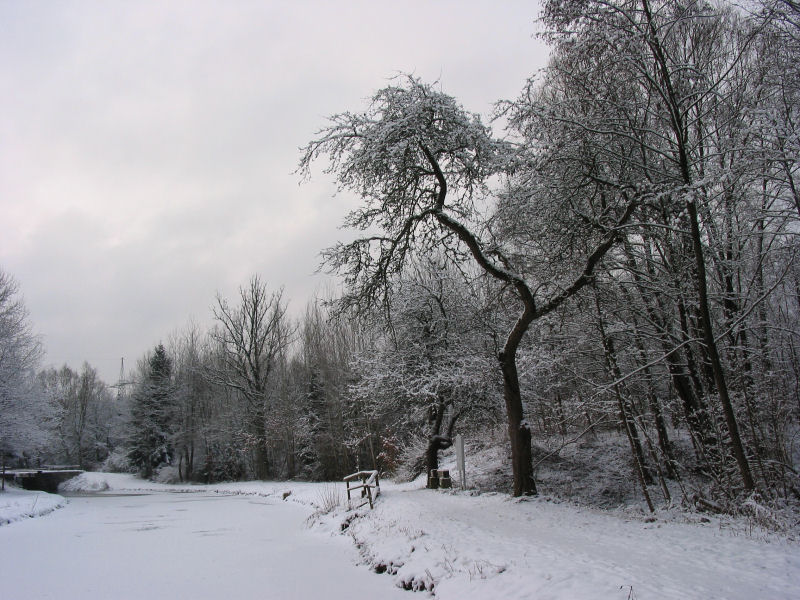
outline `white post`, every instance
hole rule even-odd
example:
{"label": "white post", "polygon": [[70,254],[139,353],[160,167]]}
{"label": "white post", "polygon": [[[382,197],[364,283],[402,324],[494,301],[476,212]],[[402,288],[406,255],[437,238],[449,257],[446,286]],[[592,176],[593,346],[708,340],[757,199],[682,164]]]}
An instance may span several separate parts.
{"label": "white post", "polygon": [[462,489],[466,490],[465,467],[465,456],[463,435],[458,434],[455,441],[457,457],[457,465],[460,477]]}

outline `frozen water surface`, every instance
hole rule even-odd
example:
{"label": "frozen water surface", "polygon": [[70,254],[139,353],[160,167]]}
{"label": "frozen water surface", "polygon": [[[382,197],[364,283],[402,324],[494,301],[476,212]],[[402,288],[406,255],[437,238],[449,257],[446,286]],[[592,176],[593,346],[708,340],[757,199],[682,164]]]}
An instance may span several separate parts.
{"label": "frozen water surface", "polygon": [[0,529],[0,597],[8,600],[49,598],[68,599],[250,599],[352,598],[358,596],[408,599],[407,593],[393,587],[391,581],[357,565],[357,553],[350,539],[309,530],[304,524],[310,509],[281,499],[247,496],[228,496],[206,493],[156,493],[115,493],[71,497],[67,506],[46,516],[15,523]]}

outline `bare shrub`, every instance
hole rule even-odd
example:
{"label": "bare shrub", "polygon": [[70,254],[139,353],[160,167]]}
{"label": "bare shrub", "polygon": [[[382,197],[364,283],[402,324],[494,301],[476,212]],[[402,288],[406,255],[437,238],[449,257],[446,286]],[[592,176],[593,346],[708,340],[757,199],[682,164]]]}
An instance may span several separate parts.
{"label": "bare shrub", "polygon": [[318,507],[317,514],[327,514],[333,511],[342,504],[342,498],[338,487],[334,484],[327,484],[317,493],[317,501],[316,503]]}

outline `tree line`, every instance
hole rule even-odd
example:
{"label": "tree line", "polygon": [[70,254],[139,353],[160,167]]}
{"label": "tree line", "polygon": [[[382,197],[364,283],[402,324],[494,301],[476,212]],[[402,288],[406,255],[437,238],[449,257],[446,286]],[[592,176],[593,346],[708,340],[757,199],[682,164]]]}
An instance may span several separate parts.
{"label": "tree line", "polygon": [[[533,444],[536,405],[557,406],[561,431],[611,422],[622,429],[630,447],[633,472],[652,511],[651,487],[658,482],[666,500],[671,499],[667,479],[679,478],[689,465],[676,459],[675,444],[683,432],[689,436],[693,452],[690,470],[706,479],[705,494],[729,500],[761,490],[797,492],[793,453],[798,403],[796,350],[798,174],[798,5],[790,1],[764,2],[743,7],[689,0],[623,0],[574,2],[544,1],[541,22],[552,52],[547,68],[528,81],[517,99],[498,102],[498,116],[507,122],[502,138],[435,85],[408,75],[374,94],[365,110],[336,114],[303,151],[299,169],[306,177],[320,156],[339,185],[363,199],[344,224],[368,234],[328,250],[327,265],[344,276],[346,290],[337,309],[361,314],[387,302],[415,258],[436,256],[466,276],[494,288],[495,310],[502,326],[495,353],[501,375],[515,495],[536,493]],[[525,386],[519,368],[545,350],[553,362],[543,366],[557,377],[545,393],[542,377]]]}

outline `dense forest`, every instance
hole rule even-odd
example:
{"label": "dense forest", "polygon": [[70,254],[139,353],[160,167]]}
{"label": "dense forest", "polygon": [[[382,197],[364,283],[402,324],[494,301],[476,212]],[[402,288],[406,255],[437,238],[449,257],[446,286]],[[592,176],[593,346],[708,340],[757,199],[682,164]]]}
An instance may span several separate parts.
{"label": "dense forest", "polygon": [[352,236],[322,253],[325,267],[341,276],[343,292],[313,299],[300,317],[291,316],[282,289],[255,275],[241,286],[238,297],[211,299],[214,327],[185,326],[158,342],[123,380],[109,388],[91,367],[39,370],[40,349],[11,274],[0,274],[0,439],[4,458],[138,472],[147,477],[200,481],[281,478],[337,479],[361,467],[412,477],[433,467],[458,431],[481,447],[500,449],[503,475],[494,485],[515,495],[570,492],[566,486],[549,487],[543,469],[568,469],[567,453],[581,446],[583,465],[626,480],[650,509],[670,501],[733,512],[750,500],[788,504],[800,502],[797,437],[800,432],[800,171],[800,6],[792,0],[769,0],[737,6],[688,0],[546,0],[538,23],[551,50],[548,67],[525,82],[518,97],[499,101],[490,121],[467,111],[437,83],[400,75],[354,111],[333,115],[301,152],[297,177],[328,177],[362,202],[343,222]]}

